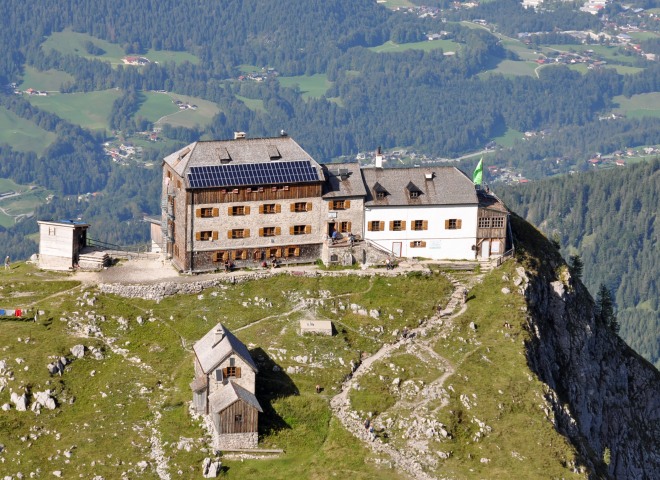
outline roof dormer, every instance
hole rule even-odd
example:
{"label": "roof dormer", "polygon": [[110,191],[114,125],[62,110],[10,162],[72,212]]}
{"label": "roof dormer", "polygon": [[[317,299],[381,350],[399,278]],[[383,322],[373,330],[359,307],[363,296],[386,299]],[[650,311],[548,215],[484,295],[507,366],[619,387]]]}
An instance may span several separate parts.
{"label": "roof dormer", "polygon": [[380,183],[376,182],[373,186],[374,195],[376,199],[384,199],[389,193]]}
{"label": "roof dormer", "polygon": [[411,181],[407,184],[406,189],[408,193],[409,197],[410,198],[417,198],[423,193],[420,188],[419,188]]}

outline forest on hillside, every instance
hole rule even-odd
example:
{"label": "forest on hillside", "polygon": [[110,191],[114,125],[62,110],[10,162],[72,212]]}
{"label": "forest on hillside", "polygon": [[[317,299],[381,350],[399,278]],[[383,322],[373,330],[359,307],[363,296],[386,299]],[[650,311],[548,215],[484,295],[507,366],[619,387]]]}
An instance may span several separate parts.
{"label": "forest on hillside", "polygon": [[556,239],[560,244],[565,258],[578,253],[584,263],[583,280],[595,298],[600,284],[604,284],[612,293],[616,303],[621,336],[634,349],[660,368],[660,338],[655,332],[660,331],[660,276],[660,256],[658,252],[660,248],[658,206],[660,202],[660,158],[651,161],[608,171],[584,173],[498,190],[508,207],[540,228],[550,238]]}

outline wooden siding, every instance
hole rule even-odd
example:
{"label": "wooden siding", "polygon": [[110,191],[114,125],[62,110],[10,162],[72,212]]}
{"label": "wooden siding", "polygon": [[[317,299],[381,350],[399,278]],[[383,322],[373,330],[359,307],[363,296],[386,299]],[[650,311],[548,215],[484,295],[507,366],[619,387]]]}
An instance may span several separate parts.
{"label": "wooden siding", "polygon": [[[504,240],[506,237],[507,219],[507,215],[500,211],[491,210],[484,208],[479,208],[478,210],[477,227],[477,239],[500,239]],[[483,228],[478,226],[480,218],[489,218],[491,222],[495,218],[503,218],[503,226],[495,228]]]}
{"label": "wooden siding", "polygon": [[[188,204],[193,200],[195,205],[200,204],[237,203],[259,201],[270,202],[279,200],[296,199],[301,199],[321,196],[321,183],[310,185],[292,185],[287,189],[280,186],[276,187],[263,187],[263,192],[253,188],[248,192],[246,187],[234,189],[229,188],[225,189],[216,188],[212,189],[202,189],[190,190],[187,198]],[[238,193],[232,193],[236,191],[237,189]]]}
{"label": "wooden siding", "polygon": [[[219,415],[214,415],[214,420],[216,431],[220,434],[245,433],[258,432],[258,412],[255,408],[240,400],[234,403],[219,413]],[[235,421],[238,414],[243,419],[240,423]]]}

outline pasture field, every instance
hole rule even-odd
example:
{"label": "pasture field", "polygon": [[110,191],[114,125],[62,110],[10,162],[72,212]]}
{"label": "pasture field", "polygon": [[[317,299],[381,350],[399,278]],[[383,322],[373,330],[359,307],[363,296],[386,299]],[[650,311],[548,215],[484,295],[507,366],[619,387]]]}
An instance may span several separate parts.
{"label": "pasture field", "polygon": [[[124,50],[119,45],[108,42],[83,33],[74,32],[68,29],[61,32],[55,32],[47,38],[42,47],[45,51],[54,50],[64,54],[68,54],[77,55],[85,58],[96,59],[109,62],[113,65],[123,64],[122,59],[126,54]],[[160,63],[169,62],[181,63],[185,61],[196,64],[199,63],[199,58],[187,52],[178,52],[163,50],[158,50],[150,49],[146,54],[142,55],[151,61]],[[93,55],[88,53],[85,47],[86,42],[91,42],[97,47],[105,51],[100,55]]]}
{"label": "pasture field", "polygon": [[514,145],[515,141],[520,140],[524,138],[524,133],[511,128],[507,128],[507,130],[500,136],[493,138],[493,140],[499,145],[505,147],[511,147]]}
{"label": "pasture field", "polygon": [[251,110],[257,112],[266,112],[263,104],[263,100],[259,99],[253,99],[238,95],[235,97],[242,102]]}
{"label": "pasture field", "polygon": [[455,52],[461,50],[461,45],[458,43],[451,40],[436,40],[430,41],[426,40],[424,41],[407,43],[403,44],[398,44],[391,41],[388,41],[381,45],[369,48],[372,51],[379,53],[384,53],[401,52],[414,49],[418,50],[422,50],[426,52],[439,49],[442,49],[446,52]]}
{"label": "pasture field", "polygon": [[[11,145],[14,150],[27,152],[30,151],[40,154],[56,139],[56,135],[41,128],[33,123],[18,116],[3,107],[0,107],[0,143],[7,143]],[[48,98],[46,97],[37,97],[40,98]]]}
{"label": "pasture field", "polygon": [[613,110],[615,113],[624,114],[629,118],[650,117],[660,117],[660,93],[656,92],[652,93],[634,95],[630,98],[619,96],[614,97],[614,100],[619,106]]}
{"label": "pasture field", "polygon": [[108,120],[112,107],[114,101],[121,96],[121,91],[113,89],[101,91],[84,93],[56,94],[49,95],[45,97],[35,96],[28,96],[30,103],[44,110],[52,113],[70,122],[92,130],[96,130],[109,129]]}
{"label": "pasture field", "polygon": [[[214,116],[220,112],[218,105],[213,102],[194,97],[170,93],[166,95],[161,93],[149,92],[145,94],[154,102],[153,111],[157,113],[161,107],[164,111],[167,102],[174,107],[174,111],[153,119],[143,114],[143,116],[159,124],[166,123],[175,126],[180,126],[190,128],[196,125],[205,125],[210,123]],[[197,109],[180,110],[171,102],[177,100],[192,105],[197,105]],[[142,108],[138,111],[138,115],[142,114]]]}
{"label": "pasture field", "polygon": [[10,180],[2,179],[3,189],[12,184],[16,186],[12,191],[20,192],[20,195],[5,197],[7,198],[0,198],[0,225],[6,228],[14,225],[16,216],[32,213],[37,207],[45,202],[49,192],[42,187],[30,188],[16,184]]}
{"label": "pasture field", "polygon": [[390,9],[395,9],[399,7],[413,7],[414,5],[413,3],[408,0],[377,0],[377,4],[378,3]]}
{"label": "pasture field", "polygon": [[140,92],[144,97],[144,101],[135,116],[140,116],[152,122],[155,122],[165,116],[179,112],[178,107],[173,103],[172,99],[168,94],[152,92]]}
{"label": "pasture field", "polygon": [[333,83],[327,80],[327,75],[323,74],[316,74],[311,76],[303,75],[304,76],[282,77],[278,77],[278,80],[283,87],[293,87],[297,85],[302,93],[302,97],[306,99],[311,98],[319,98],[324,95]]}
{"label": "pasture field", "polygon": [[536,64],[531,62],[525,61],[504,60],[499,62],[496,68],[480,73],[479,76],[484,77],[494,74],[500,74],[511,77],[518,76],[535,76],[535,69],[539,66]]}
{"label": "pasture field", "polygon": [[630,32],[629,34],[631,38],[637,41],[641,41],[651,39],[658,38],[660,35],[656,32],[649,32],[645,31],[643,32]]}
{"label": "pasture field", "polygon": [[65,72],[54,70],[41,71],[26,65],[23,80],[20,86],[21,91],[30,88],[37,90],[52,92],[58,92],[62,84],[74,81],[74,77]]}

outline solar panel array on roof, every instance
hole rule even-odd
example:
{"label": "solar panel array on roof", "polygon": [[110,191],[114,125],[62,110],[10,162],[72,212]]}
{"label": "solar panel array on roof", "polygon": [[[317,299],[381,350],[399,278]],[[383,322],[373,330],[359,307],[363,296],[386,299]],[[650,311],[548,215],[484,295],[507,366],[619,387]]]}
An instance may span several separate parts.
{"label": "solar panel array on roof", "polygon": [[188,178],[190,188],[205,188],[276,184],[287,183],[298,183],[320,181],[319,174],[310,161],[292,161],[287,162],[218,165],[195,167],[190,167]]}

